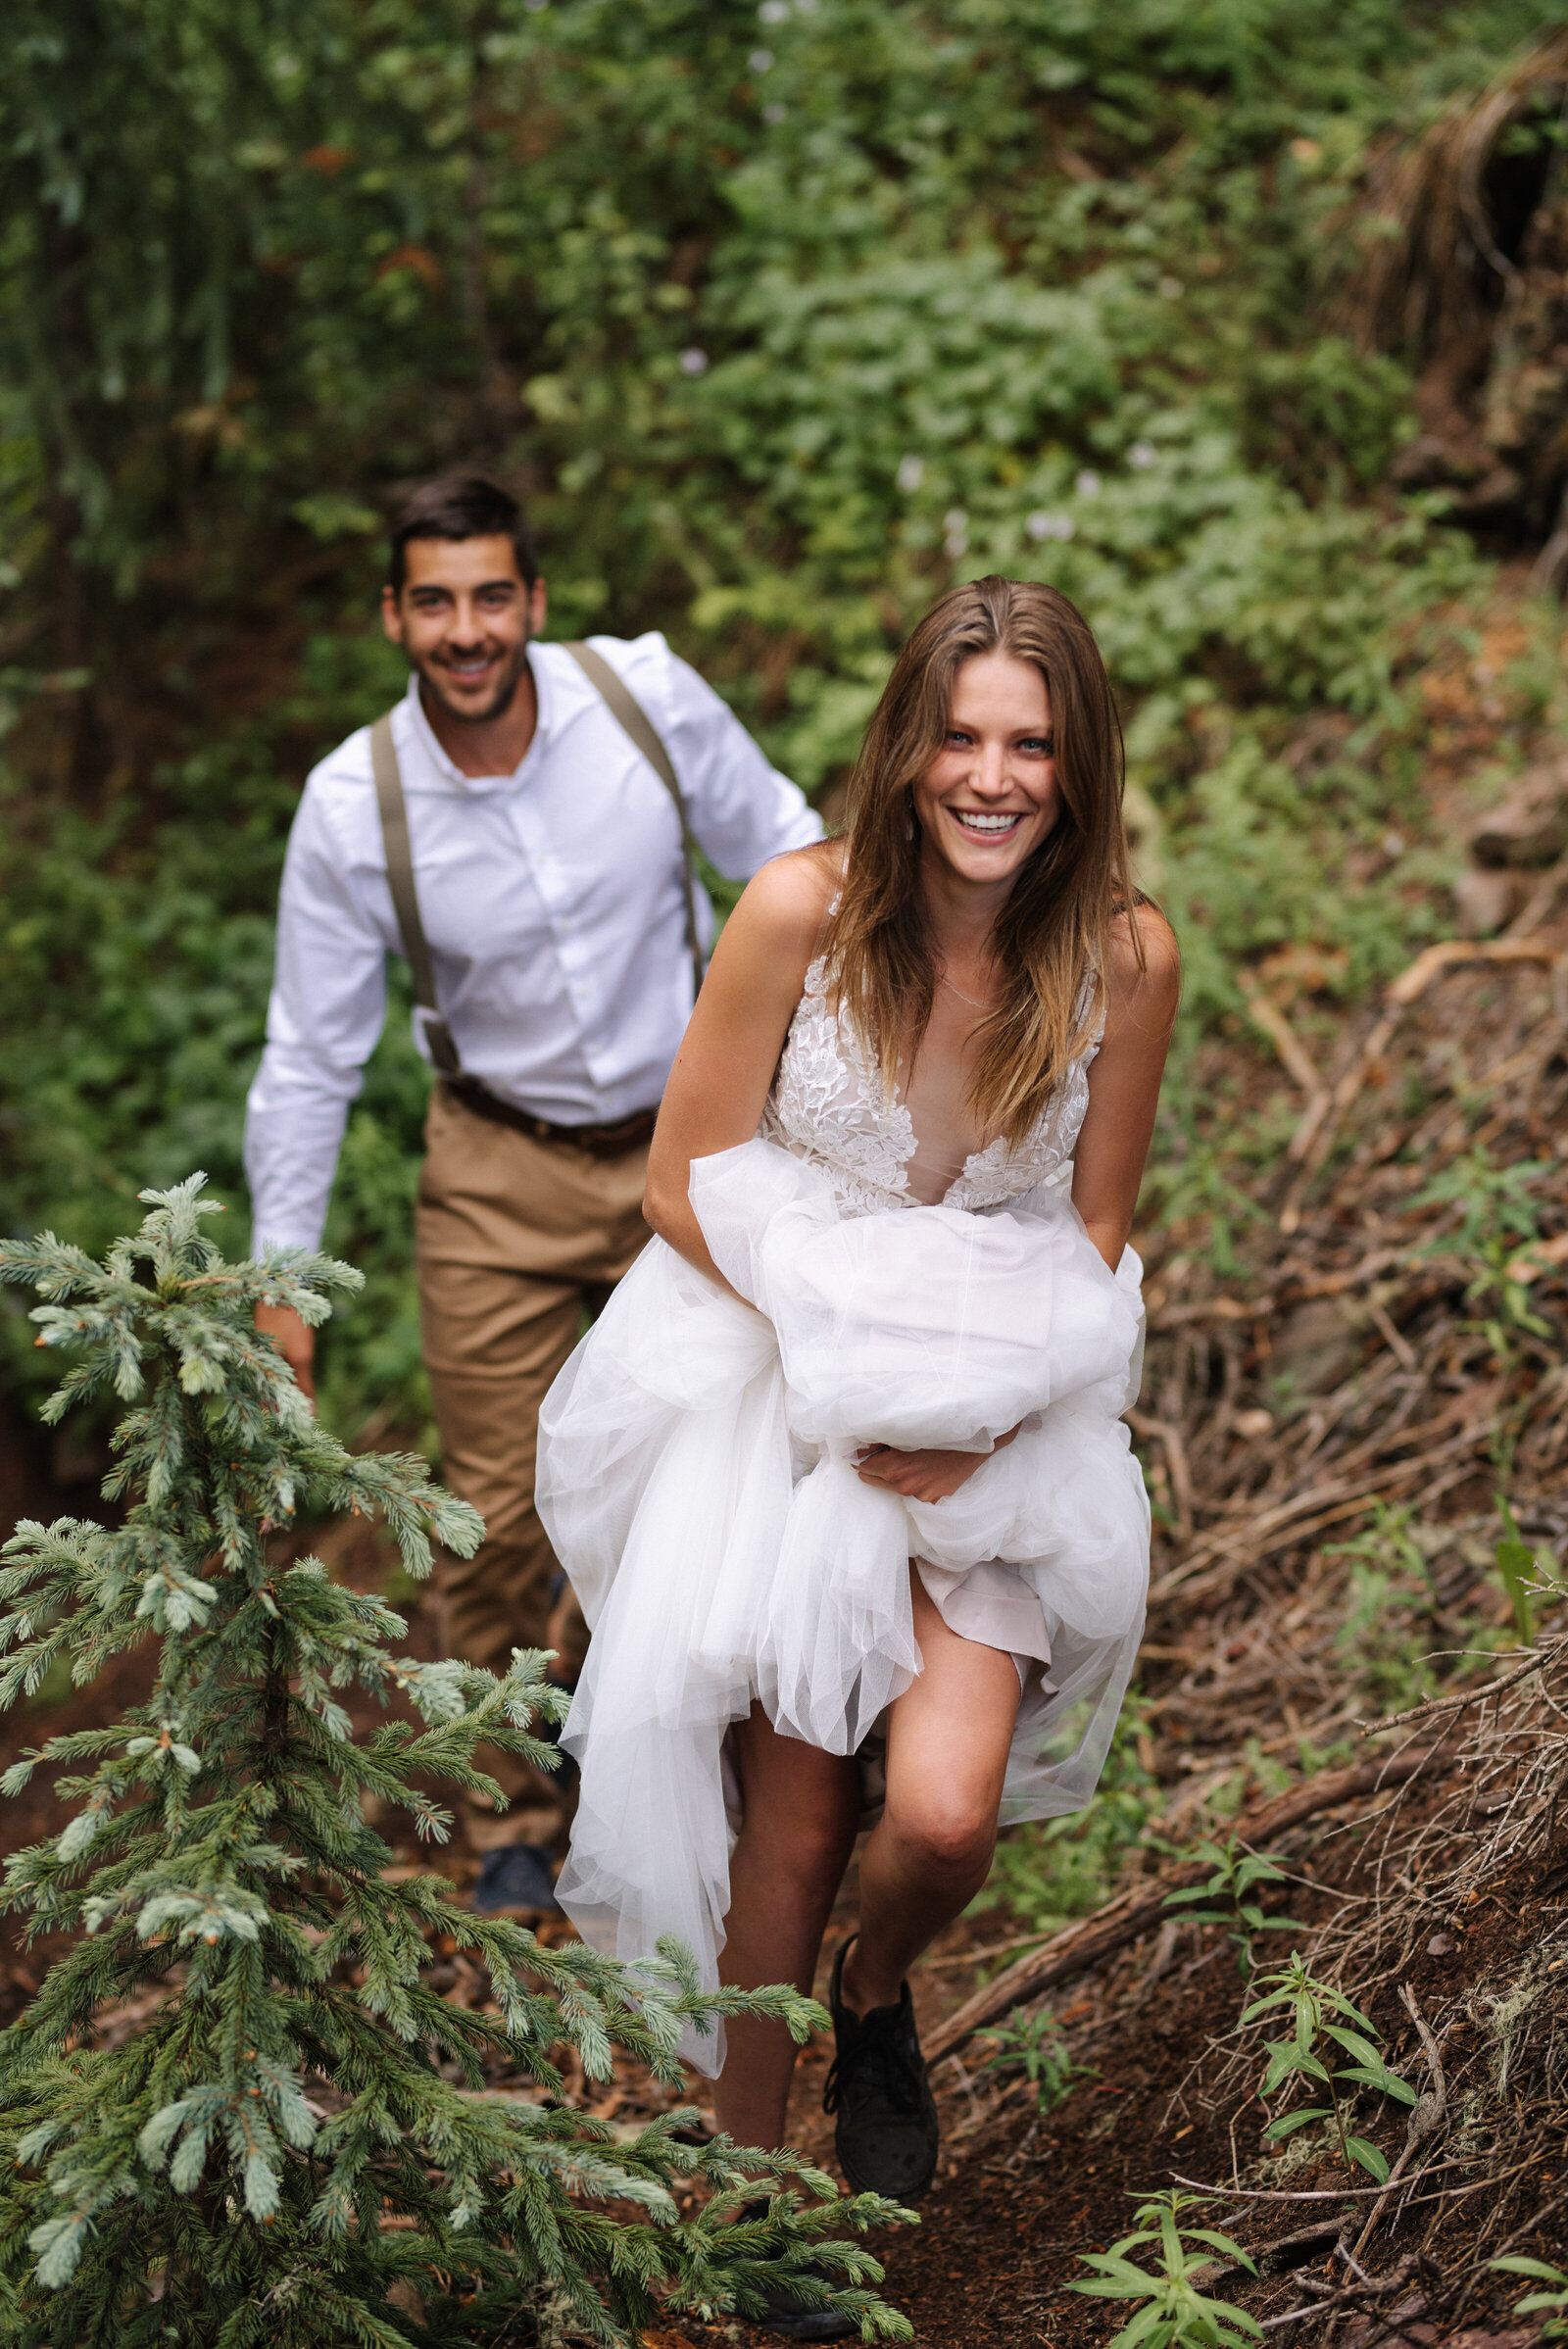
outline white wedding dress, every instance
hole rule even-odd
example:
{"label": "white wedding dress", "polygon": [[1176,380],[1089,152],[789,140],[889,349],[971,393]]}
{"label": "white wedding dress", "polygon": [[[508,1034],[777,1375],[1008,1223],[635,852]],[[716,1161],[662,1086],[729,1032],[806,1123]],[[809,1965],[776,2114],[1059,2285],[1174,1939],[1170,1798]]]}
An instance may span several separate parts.
{"label": "white wedding dress", "polygon": [[[1121,1416],[1136,1396],[1142,1347],[1141,1265],[1130,1248],[1112,1276],[1070,1204],[1070,1155],[1087,1107],[1090,1050],[1070,1069],[1020,1147],[996,1143],[967,1158],[938,1204],[922,1204],[909,1184],[919,1148],[908,1104],[888,1096],[858,1039],[827,999],[820,960],[809,969],[757,1139],[692,1164],[691,1199],[713,1258],[740,1297],[728,1296],[655,1237],[565,1366],[541,1411],[537,1505],[594,1635],[563,1741],[581,1766],[581,1793],[559,1897],[589,1942],[635,1961],[671,1933],[694,1951],[705,1985],[716,1982],[736,1813],[721,1751],[726,1731],[760,1698],[776,1728],[835,1753],[857,1753],[922,1664],[912,1629],[908,1560],[953,1630],[1014,1654],[1023,1689],[1004,1798],[1004,1821],[1076,1811],[1093,1795],[1141,1638],[1150,1552],[1148,1501]],[[989,1455],[953,1497],[927,1505],[859,1481],[854,1460],[868,1444],[952,1446]]]}

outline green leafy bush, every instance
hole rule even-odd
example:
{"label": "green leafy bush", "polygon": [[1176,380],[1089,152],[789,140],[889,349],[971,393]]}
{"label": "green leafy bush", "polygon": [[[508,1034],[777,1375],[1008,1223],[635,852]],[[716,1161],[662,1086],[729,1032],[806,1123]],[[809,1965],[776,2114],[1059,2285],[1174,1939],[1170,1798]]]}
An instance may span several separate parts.
{"label": "green leafy bush", "polygon": [[1301,1931],[1298,1920],[1265,1913],[1253,1894],[1257,1884],[1285,1881],[1285,1872],[1271,1855],[1244,1851],[1234,1835],[1222,1845],[1208,1839],[1200,1840],[1187,1856],[1209,1867],[1212,1872],[1204,1885],[1166,1893],[1163,1906],[1185,1908],[1185,1921],[1194,1924],[1219,1924],[1230,1928],[1228,1937],[1236,1948],[1239,1970],[1245,1982],[1253,1969],[1252,1941],[1256,1934],[1270,1931]]}
{"label": "green leafy bush", "polygon": [[1022,2075],[1032,2090],[1037,2111],[1046,2116],[1064,2103],[1080,2080],[1100,2077],[1093,2067],[1080,2066],[1073,2060],[1065,2032],[1054,2015],[1043,2005],[976,2034],[992,2043],[993,2051],[983,2062],[981,2070]]}
{"label": "green leafy bush", "polygon": [[1541,2331],[1541,2338],[1550,2340],[1568,2337],[1568,2271],[1520,2254],[1496,2258],[1490,2263],[1494,2270],[1544,2282],[1553,2288],[1528,2295],[1516,2304],[1512,2314],[1518,2316],[1549,2314]]}

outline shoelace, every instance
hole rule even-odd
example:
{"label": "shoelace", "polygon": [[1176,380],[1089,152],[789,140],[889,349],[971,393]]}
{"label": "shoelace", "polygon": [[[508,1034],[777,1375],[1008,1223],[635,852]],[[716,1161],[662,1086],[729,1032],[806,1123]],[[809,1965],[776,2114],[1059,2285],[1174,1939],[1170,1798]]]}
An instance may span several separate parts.
{"label": "shoelace", "polygon": [[823,2086],[823,2110],[836,2115],[845,2091],[859,2073],[868,2071],[896,2110],[912,2115],[920,2110],[925,2070],[901,2007],[887,2020],[875,2017],[858,2023],[850,2049],[835,2056]]}

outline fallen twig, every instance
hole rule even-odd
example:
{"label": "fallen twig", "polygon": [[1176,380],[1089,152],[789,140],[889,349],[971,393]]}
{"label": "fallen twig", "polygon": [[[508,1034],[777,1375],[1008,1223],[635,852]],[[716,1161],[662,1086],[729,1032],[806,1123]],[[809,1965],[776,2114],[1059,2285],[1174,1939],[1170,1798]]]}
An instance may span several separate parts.
{"label": "fallen twig", "polygon": [[[1391,1487],[1429,1476],[1433,1469],[1457,1457],[1465,1458],[1496,1432],[1500,1419],[1481,1421],[1447,1444],[1407,1459],[1383,1464],[1356,1478],[1324,1483],[1296,1497],[1255,1513],[1250,1525],[1202,1535],[1187,1557],[1161,1577],[1149,1592],[1152,1604],[1189,1586],[1200,1570],[1220,1561],[1252,1563],[1388,1496]],[[1425,1488],[1428,1499],[1438,1488],[1434,1481]]]}
{"label": "fallen twig", "polygon": [[[1387,2189],[1377,2184],[1361,2187],[1348,2185],[1333,2189],[1257,2189],[1235,2184],[1216,2185],[1186,2178],[1172,2172],[1170,2176],[1173,2182],[1218,2200],[1241,2198],[1273,2203],[1344,2202],[1352,2199],[1360,2200],[1381,2195]],[[1431,2166],[1410,2183],[1421,2183],[1427,2178],[1464,2165],[1456,2159]]]}
{"label": "fallen twig", "polygon": [[1405,2143],[1389,2174],[1381,2199],[1375,2203],[1350,2256],[1359,2260],[1412,2156],[1444,2124],[1447,2107],[1446,2083],[1438,2042],[1422,2015],[1412,1987],[1407,1982],[1399,1984],[1399,1997],[1417,2031],[1432,2080],[1432,2088],[1417,2099],[1408,2119]]}
{"label": "fallen twig", "polygon": [[1557,947],[1531,939],[1508,937],[1485,941],[1451,940],[1429,945],[1391,984],[1385,993],[1385,1008],[1364,1039],[1350,1065],[1330,1092],[1321,1092],[1312,1100],[1288,1147],[1287,1156],[1301,1167],[1279,1215],[1279,1230],[1287,1236],[1298,1230],[1306,1190],[1332,1150],[1342,1125],[1373,1067],[1391,1044],[1405,1011],[1440,973],[1459,963],[1531,961],[1552,967],[1562,958]]}
{"label": "fallen twig", "polygon": [[1251,974],[1244,970],[1237,975],[1251,1022],[1271,1041],[1286,1070],[1313,1104],[1326,1091],[1321,1074],[1285,1014],[1263,991]]}
{"label": "fallen twig", "polygon": [[1421,1705],[1369,1724],[1357,1724],[1364,1738],[1411,1724],[1461,1711],[1470,1705],[1502,1693],[1538,1671],[1544,1671],[1568,1650],[1568,1636],[1538,1651],[1533,1651],[1528,1660],[1510,1673],[1461,1691],[1428,1700]]}

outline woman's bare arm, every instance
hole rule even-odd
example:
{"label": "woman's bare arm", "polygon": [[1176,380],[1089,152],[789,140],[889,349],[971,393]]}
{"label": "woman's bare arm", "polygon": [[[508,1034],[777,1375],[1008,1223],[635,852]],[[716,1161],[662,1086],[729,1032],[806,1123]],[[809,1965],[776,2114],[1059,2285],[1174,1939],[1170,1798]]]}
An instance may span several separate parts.
{"label": "woman's bare arm", "polygon": [[[1155,1116],[1162,1074],[1178,1003],[1180,969],[1175,938],[1163,916],[1147,905],[1122,917],[1113,931],[1105,1033],[1089,1074],[1089,1105],[1074,1154],[1073,1201],[1104,1262],[1114,1271],[1129,1238]],[[1141,966],[1131,931],[1136,922],[1145,956]]]}
{"label": "woman's bare arm", "polygon": [[823,925],[838,877],[839,850],[817,847],[789,854],[765,865],[750,884],[725,926],[666,1087],[650,1154],[643,1213],[654,1230],[701,1272],[727,1288],[709,1251],[689,1198],[691,1162],[751,1140],[756,1133],[809,962],[819,950]]}

